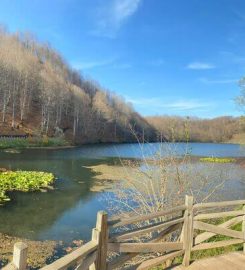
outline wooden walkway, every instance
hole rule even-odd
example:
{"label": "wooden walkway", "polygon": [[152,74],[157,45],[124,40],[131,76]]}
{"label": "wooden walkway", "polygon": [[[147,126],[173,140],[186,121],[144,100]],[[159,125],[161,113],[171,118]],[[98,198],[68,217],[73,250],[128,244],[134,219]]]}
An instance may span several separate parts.
{"label": "wooden walkway", "polygon": [[[107,270],[114,270],[124,266],[125,263],[140,254],[145,254],[161,252],[164,255],[141,262],[137,267],[137,270],[148,270],[152,269],[167,262],[171,262],[177,257],[183,256],[182,266],[173,266],[168,269],[181,270],[245,270],[245,200],[228,201],[224,202],[193,203],[193,197],[186,196],[185,204],[162,210],[157,212],[144,215],[133,215],[127,218],[120,217],[116,217],[109,220],[106,212],[98,212],[97,216],[96,227],[92,232],[92,239],[87,243],[39,270],[65,270],[69,269],[84,270],[88,269]],[[199,260],[189,265],[191,258],[191,252],[220,248],[231,246],[238,244],[242,245],[243,253],[235,252],[220,256]],[[13,259],[6,267],[0,270],[27,270],[27,256],[28,248],[25,243],[18,243],[14,244]],[[108,252],[113,252],[121,254],[107,264]],[[133,240],[141,237],[145,240],[145,235],[149,235],[151,232],[153,237],[141,243]],[[212,239],[213,236],[222,235],[230,238],[227,240]],[[176,242],[170,236],[174,231],[178,237]],[[238,224],[242,225],[242,230],[238,231],[233,228]],[[209,221],[220,219],[222,223]],[[126,226],[129,230],[121,229]],[[140,224],[141,226],[134,226],[134,224]]]}
{"label": "wooden walkway", "polygon": [[192,263],[189,267],[179,266],[169,269],[178,270],[221,270],[244,270],[245,268],[245,253],[234,252],[232,253],[231,253],[215,257],[213,257],[196,261]]}

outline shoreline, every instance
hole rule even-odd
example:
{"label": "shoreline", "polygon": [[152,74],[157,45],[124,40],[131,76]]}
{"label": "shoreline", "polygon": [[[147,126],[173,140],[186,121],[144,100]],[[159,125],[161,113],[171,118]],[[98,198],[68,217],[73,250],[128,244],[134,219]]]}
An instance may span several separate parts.
{"label": "shoreline", "polygon": [[[4,151],[13,149],[14,150],[23,150],[27,149],[36,150],[34,149],[41,150],[45,149],[50,150],[55,150],[70,149],[77,148],[85,146],[107,145],[111,145],[135,144],[140,144],[137,142],[97,142],[95,143],[85,143],[77,145],[73,145],[53,146],[37,146],[17,147],[12,147],[0,148],[0,151]],[[183,143],[190,144],[188,143],[195,144],[221,144],[228,145],[226,144],[235,145],[245,146],[245,143],[233,142],[195,142],[197,141],[191,142],[187,142],[183,141],[173,142],[166,141],[162,142],[158,141],[154,141],[152,142],[139,143],[142,144],[148,144],[157,143],[176,144]]]}

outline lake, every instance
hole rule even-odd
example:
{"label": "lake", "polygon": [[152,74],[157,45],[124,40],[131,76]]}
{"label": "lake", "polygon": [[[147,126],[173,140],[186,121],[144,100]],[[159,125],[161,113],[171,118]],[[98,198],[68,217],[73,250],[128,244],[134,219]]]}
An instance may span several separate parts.
{"label": "lake", "polygon": [[[69,242],[75,239],[89,239],[91,234],[91,228],[95,227],[96,214],[98,210],[106,209],[106,204],[104,200],[104,193],[98,193],[90,191],[94,184],[93,173],[86,167],[105,163],[112,164],[118,157],[133,158],[149,157],[154,154],[159,150],[159,143],[145,145],[142,147],[137,144],[122,144],[88,145],[77,148],[60,150],[53,150],[35,149],[24,150],[19,154],[15,154],[0,152],[0,167],[4,167],[9,169],[34,170],[46,171],[54,173],[57,178],[55,185],[55,190],[44,193],[40,192],[30,193],[23,193],[17,192],[10,194],[12,200],[8,203],[0,208],[0,232],[15,236],[28,238],[36,240],[44,240],[48,239],[61,240]],[[180,143],[170,145],[174,150],[176,155],[181,155],[187,152],[193,155],[200,156],[237,157],[245,157],[245,147],[240,145],[230,144],[190,143],[187,151],[186,144]],[[232,175],[232,181],[227,185],[227,190],[235,190],[231,197],[238,198],[238,197],[245,198],[245,183],[240,178],[240,174],[245,172],[236,164],[238,175]],[[165,144],[161,151],[167,156],[169,144]]]}

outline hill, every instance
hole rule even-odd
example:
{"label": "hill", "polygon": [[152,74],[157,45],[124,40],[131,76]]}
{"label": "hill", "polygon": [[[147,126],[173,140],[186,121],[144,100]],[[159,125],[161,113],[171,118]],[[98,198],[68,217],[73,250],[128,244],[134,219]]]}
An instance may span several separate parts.
{"label": "hill", "polygon": [[64,136],[66,140],[73,144],[108,142],[133,142],[137,140],[142,141],[154,141],[158,140],[171,141],[216,142],[244,142],[245,125],[244,118],[238,118],[226,116],[210,119],[188,118],[173,116],[154,116],[145,118],[138,114],[131,105],[122,98],[114,93],[105,89],[96,82],[86,78],[78,71],[72,68],[55,49],[51,48],[50,45],[38,42],[30,33],[9,33],[0,27],[0,135],[15,135],[32,134],[40,137],[45,135],[49,137]]}
{"label": "hill", "polygon": [[30,134],[53,136],[63,133],[66,139],[74,143],[119,142],[128,142],[136,140],[135,135],[140,139],[152,140],[155,136],[155,130],[148,122],[135,111],[132,106],[114,93],[105,90],[97,83],[82,76],[79,71],[75,70],[68,65],[61,55],[47,44],[43,44],[39,42],[29,34],[25,33],[9,33],[2,29],[0,32],[0,133],[9,134],[13,134],[32,133]]}
{"label": "hill", "polygon": [[202,119],[195,117],[162,116],[153,116],[146,118],[150,125],[151,125],[156,129],[158,134],[158,138],[164,137],[167,141],[177,141],[204,142],[223,142],[240,143],[245,142],[245,124],[244,117],[238,117],[224,116],[211,119]]}

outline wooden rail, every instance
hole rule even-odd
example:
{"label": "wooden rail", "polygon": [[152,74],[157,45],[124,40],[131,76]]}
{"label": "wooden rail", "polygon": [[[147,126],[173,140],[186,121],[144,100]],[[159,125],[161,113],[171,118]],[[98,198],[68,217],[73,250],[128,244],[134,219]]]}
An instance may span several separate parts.
{"label": "wooden rail", "polygon": [[[243,249],[245,254],[245,200],[193,204],[193,197],[186,196],[185,204],[166,210],[141,216],[134,216],[126,219],[116,218],[109,220],[106,212],[98,212],[96,227],[92,230],[92,240],[69,254],[40,269],[43,270],[63,270],[67,269],[84,270],[112,270],[116,268],[121,267],[128,261],[132,259],[139,254],[152,253],[163,254],[153,259],[147,260],[137,265],[137,270],[145,270],[162,264],[171,261],[176,257],[183,256],[183,266],[187,266],[190,264],[191,252],[239,244],[243,244]],[[2,269],[6,270],[26,270],[27,264],[27,245],[23,243],[16,243],[14,247],[13,261]],[[204,242],[216,235],[222,235],[233,239],[214,242]],[[226,221],[218,225],[210,224],[213,219],[219,219],[224,217]],[[242,223],[242,231],[236,231],[231,229],[234,225]],[[179,237],[175,237],[176,241],[171,241],[171,234],[179,232]],[[108,252],[119,254],[113,259],[109,259]],[[240,205],[244,206],[240,210],[234,209]],[[222,210],[219,212],[215,211],[217,208]]]}

